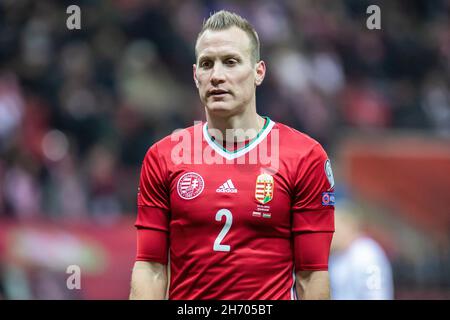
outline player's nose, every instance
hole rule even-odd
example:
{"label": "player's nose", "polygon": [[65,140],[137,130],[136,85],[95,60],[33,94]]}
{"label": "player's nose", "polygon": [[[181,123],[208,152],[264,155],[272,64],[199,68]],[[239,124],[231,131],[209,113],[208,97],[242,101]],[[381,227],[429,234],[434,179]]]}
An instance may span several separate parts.
{"label": "player's nose", "polygon": [[223,66],[220,65],[222,64],[215,64],[212,71],[211,77],[211,81],[213,85],[224,82],[225,80],[225,75]]}

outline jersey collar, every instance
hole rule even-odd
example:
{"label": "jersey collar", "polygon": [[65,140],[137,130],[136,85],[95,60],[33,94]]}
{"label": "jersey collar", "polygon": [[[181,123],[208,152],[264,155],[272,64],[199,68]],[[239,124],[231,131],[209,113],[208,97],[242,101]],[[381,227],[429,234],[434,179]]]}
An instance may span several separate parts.
{"label": "jersey collar", "polygon": [[241,148],[234,151],[229,151],[220,144],[219,144],[212,139],[208,132],[207,122],[204,123],[203,128],[203,135],[210,147],[223,157],[229,160],[235,159],[249,152],[253,149],[265,138],[266,138],[269,133],[275,124],[269,117],[264,116],[266,122],[264,126],[257,135],[256,137],[251,140],[248,144]]}

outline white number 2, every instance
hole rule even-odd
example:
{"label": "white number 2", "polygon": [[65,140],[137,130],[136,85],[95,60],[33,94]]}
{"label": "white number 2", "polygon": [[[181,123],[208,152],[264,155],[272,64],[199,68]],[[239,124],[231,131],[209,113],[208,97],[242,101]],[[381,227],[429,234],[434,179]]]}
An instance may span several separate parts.
{"label": "white number 2", "polygon": [[223,221],[222,220],[222,217],[225,216],[225,224],[214,242],[213,250],[216,251],[230,252],[230,245],[225,245],[221,244],[221,242],[231,227],[232,223],[232,212],[227,209],[221,209],[216,213],[215,220],[219,222]]}

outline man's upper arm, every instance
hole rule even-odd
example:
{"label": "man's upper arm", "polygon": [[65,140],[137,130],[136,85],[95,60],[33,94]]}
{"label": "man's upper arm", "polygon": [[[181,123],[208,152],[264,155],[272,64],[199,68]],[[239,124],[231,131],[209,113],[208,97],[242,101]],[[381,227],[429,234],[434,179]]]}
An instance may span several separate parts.
{"label": "man's upper arm", "polygon": [[135,225],[137,229],[137,252],[136,259],[143,261],[152,261],[167,265],[168,259],[168,235],[169,227],[170,197],[168,189],[167,174],[166,164],[161,159],[158,149],[158,145],[154,144],[148,151],[144,159],[141,169],[138,195],[137,196],[137,204],[138,210]]}
{"label": "man's upper arm", "polygon": [[147,261],[156,262],[167,266],[168,262],[169,240],[168,233],[164,231],[146,228],[140,228],[140,226],[137,230],[137,248],[136,261]]}
{"label": "man's upper arm", "polygon": [[293,219],[292,230],[294,238],[294,259],[296,271],[324,271],[328,270],[328,262],[329,254],[334,228],[334,180],[332,175],[330,162],[326,153],[318,143],[311,148],[310,152],[299,160],[298,169],[295,176],[295,191],[294,202],[292,208]]}
{"label": "man's upper arm", "polygon": [[292,208],[293,219],[292,232],[334,232],[334,179],[331,170],[331,165],[327,155],[323,148],[317,143],[310,151],[307,155],[303,156],[299,161],[297,170],[294,177],[294,196]]}

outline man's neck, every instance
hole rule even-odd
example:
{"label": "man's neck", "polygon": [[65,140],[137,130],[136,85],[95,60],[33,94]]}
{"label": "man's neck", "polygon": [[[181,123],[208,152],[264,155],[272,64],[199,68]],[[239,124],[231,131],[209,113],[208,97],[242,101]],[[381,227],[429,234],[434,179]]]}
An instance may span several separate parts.
{"label": "man's neck", "polygon": [[[219,117],[211,116],[207,110],[206,114],[208,125],[208,130],[211,136],[215,138],[219,143],[231,139],[235,142],[241,142],[254,139],[264,126],[266,120],[255,112],[253,112],[246,114],[240,114],[229,117]],[[221,135],[219,137],[216,131],[220,131]]]}

